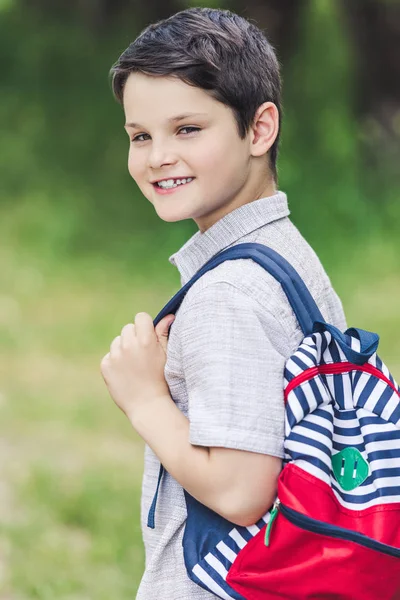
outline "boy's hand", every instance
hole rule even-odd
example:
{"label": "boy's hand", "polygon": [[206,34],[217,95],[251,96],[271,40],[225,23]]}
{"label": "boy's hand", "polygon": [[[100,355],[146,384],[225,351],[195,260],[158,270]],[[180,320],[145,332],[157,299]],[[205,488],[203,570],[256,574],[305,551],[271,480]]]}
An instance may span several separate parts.
{"label": "boy's hand", "polygon": [[109,353],[104,356],[101,362],[101,372],[110,394],[116,404],[130,419],[142,403],[147,403],[166,395],[171,395],[164,375],[164,370],[167,354],[167,348],[168,330],[175,317],[171,314],[166,316],[154,327],[152,317],[144,311],[136,315],[134,324],[130,323],[124,326],[120,336],[116,337],[111,344]]}

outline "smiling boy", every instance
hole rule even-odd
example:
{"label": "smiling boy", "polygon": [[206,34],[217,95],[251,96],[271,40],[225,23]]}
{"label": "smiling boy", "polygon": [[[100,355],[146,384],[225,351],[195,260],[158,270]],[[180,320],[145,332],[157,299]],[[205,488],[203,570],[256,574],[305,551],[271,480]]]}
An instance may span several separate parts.
{"label": "smiling boy", "polygon": [[[283,370],[285,362],[301,341],[302,331],[278,282],[254,261],[243,259],[225,262],[203,276],[188,290],[167,337],[172,316],[167,316],[154,328],[151,316],[143,311],[135,316],[135,322],[125,326],[102,361],[101,370],[111,396],[146,443],[141,510],[146,562],[137,600],[206,600],[218,597],[190,580],[183,561],[182,542],[186,518],[184,488],[197,500],[235,524],[249,526],[266,513],[275,498],[277,478],[282,467],[284,432]],[[313,295],[324,317],[342,330],[346,328],[342,306],[318,258],[290,220],[286,194],[277,190],[277,159],[280,123],[280,82],[278,62],[270,44],[255,25],[227,10],[195,8],[182,11],[149,27],[126,49],[113,68],[113,89],[125,112],[125,128],[130,140],[129,172],[160,218],[170,223],[192,218],[200,229],[168,260],[179,269],[182,286],[213,256],[225,248],[244,242],[259,242],[276,250],[294,266]],[[147,527],[147,517],[157,484],[160,460],[166,469],[159,492],[155,528]]]}

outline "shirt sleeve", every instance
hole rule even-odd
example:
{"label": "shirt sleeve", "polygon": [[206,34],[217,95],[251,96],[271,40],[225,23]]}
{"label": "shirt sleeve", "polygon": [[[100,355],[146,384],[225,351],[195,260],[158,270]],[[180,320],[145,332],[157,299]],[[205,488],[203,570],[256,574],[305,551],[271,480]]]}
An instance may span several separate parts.
{"label": "shirt sleeve", "polygon": [[283,457],[284,419],[283,375],[286,357],[276,350],[273,340],[286,335],[275,317],[263,309],[259,303],[228,282],[215,282],[197,292],[188,302],[182,315],[182,365],[188,397],[188,413],[190,424],[190,442],[195,445],[214,446],[245,450]]}

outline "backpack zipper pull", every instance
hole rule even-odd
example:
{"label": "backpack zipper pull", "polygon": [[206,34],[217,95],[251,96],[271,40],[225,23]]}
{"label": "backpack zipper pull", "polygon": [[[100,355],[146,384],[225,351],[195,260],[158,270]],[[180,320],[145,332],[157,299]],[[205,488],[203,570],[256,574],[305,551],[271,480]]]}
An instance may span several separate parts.
{"label": "backpack zipper pull", "polygon": [[267,547],[269,546],[270,537],[273,524],[277,516],[279,510],[280,500],[277,498],[274,504],[271,512],[269,521],[266,528],[265,538],[264,542]]}

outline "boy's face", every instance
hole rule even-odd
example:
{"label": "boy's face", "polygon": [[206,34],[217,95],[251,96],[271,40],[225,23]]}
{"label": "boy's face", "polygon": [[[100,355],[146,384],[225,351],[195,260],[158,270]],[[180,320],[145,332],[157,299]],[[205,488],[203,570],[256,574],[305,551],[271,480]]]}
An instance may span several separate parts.
{"label": "boy's face", "polygon": [[[131,141],[129,151],[128,170],[145,197],[152,203],[159,217],[165,221],[174,222],[192,218],[203,232],[226,214],[241,205],[256,199],[250,195],[264,191],[254,188],[249,134],[244,140],[240,139],[232,110],[214,99],[201,89],[187,84],[174,77],[157,77],[133,72],[127,79],[124,94],[125,127]],[[160,189],[155,182],[161,180],[193,179],[170,189]]]}

